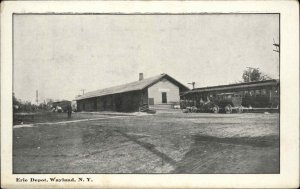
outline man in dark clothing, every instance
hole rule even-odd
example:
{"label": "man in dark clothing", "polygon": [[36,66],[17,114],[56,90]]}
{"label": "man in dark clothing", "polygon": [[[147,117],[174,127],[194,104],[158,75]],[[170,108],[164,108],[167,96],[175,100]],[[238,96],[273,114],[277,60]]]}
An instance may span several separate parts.
{"label": "man in dark clothing", "polygon": [[71,104],[70,103],[67,107],[68,119],[70,119],[71,118],[72,110]]}

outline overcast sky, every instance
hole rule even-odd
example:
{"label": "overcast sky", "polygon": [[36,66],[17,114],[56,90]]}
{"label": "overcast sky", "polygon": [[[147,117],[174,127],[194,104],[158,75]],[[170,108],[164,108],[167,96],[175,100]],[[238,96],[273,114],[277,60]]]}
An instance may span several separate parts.
{"label": "overcast sky", "polygon": [[259,67],[261,71],[269,75],[273,78],[278,78],[279,72],[279,54],[273,51],[273,38],[277,43],[279,39],[279,16],[271,14],[257,15],[242,14],[238,15],[14,15],[14,89],[16,97],[23,100],[35,101],[35,91],[39,90],[39,101],[49,98],[56,99],[67,99],[72,100],[77,95],[81,93],[80,89],[91,91],[138,80],[138,73],[143,72],[145,78],[163,73],[167,73],[183,84],[194,81],[196,82],[196,87],[201,87],[234,83],[241,80],[243,70],[247,67]]}

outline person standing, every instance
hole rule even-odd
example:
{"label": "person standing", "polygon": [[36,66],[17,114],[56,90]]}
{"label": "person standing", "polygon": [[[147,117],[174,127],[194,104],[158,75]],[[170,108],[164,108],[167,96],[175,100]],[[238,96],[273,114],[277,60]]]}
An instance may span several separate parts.
{"label": "person standing", "polygon": [[69,120],[71,117],[72,112],[72,108],[71,104],[68,104],[67,108],[68,118]]}

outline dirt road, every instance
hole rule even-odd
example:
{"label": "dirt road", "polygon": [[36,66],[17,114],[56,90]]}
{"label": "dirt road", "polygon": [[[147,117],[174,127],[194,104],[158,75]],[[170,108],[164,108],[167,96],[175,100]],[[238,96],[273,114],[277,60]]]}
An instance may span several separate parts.
{"label": "dirt road", "polygon": [[145,116],[133,116],[60,124],[39,125],[35,127],[14,128],[13,161],[13,167],[14,173],[279,173],[279,114],[195,114],[186,114],[179,112],[171,112]]}

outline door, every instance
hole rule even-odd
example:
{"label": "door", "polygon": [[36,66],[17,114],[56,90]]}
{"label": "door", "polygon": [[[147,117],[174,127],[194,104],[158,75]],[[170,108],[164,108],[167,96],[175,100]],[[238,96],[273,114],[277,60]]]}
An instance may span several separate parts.
{"label": "door", "polygon": [[94,100],[93,104],[94,103],[93,107],[93,111],[97,111],[97,99],[94,99]]}
{"label": "door", "polygon": [[118,95],[115,100],[116,102],[116,110],[118,111],[122,111],[122,97],[119,95]]}
{"label": "door", "polygon": [[106,110],[107,108],[107,101],[108,100],[104,99],[103,104],[103,109]]}
{"label": "door", "polygon": [[167,93],[166,92],[162,92],[162,103],[167,103]]}

